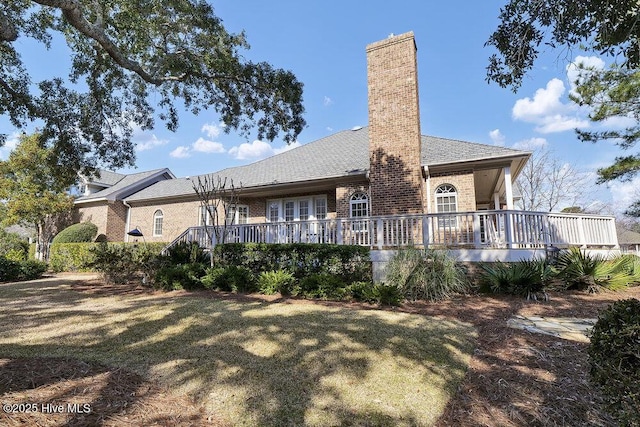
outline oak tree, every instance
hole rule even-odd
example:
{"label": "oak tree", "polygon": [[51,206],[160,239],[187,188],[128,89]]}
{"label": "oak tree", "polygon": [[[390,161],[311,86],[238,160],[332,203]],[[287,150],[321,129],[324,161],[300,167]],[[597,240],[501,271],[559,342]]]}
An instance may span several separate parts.
{"label": "oak tree", "polygon": [[[575,93],[570,98],[580,105],[591,107],[590,120],[601,123],[620,118],[628,124],[622,130],[592,131],[577,130],[578,139],[590,142],[610,140],[625,150],[632,148],[640,137],[640,3],[636,0],[510,0],[500,11],[500,23],[485,45],[495,46],[498,52],[490,57],[487,69],[487,80],[517,90],[521,84],[523,77],[532,69],[541,50],[547,47],[564,49],[569,54],[574,48],[611,57],[613,63],[609,69],[602,70],[578,64],[579,70]],[[598,170],[600,183],[615,180],[631,180],[640,170],[640,154],[633,154],[618,157],[613,165]]]}
{"label": "oak tree", "polygon": [[[170,130],[175,131],[179,123],[179,110],[184,107],[195,115],[206,109],[217,111],[227,131],[236,130],[247,136],[255,129],[258,138],[272,140],[281,135],[286,142],[292,142],[304,127],[302,96],[302,85],[290,71],[276,68],[265,62],[251,62],[241,55],[249,46],[243,33],[233,34],[228,32],[210,4],[202,0],[12,0],[0,2],[0,115],[7,116],[15,127],[23,130],[28,123],[36,123],[42,138],[51,143],[58,159],[69,166],[86,172],[97,164],[118,168],[133,164],[135,156],[131,135],[135,126],[145,130],[153,128],[157,118]],[[42,81],[33,81],[32,72],[23,61],[20,50],[25,39],[32,39],[48,48],[63,40],[71,51],[71,63],[68,76],[54,76]]]}

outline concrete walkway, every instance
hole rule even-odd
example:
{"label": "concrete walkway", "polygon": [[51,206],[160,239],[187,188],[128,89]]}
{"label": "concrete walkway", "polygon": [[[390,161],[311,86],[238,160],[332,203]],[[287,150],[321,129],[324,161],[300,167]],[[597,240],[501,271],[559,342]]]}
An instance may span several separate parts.
{"label": "concrete walkway", "polygon": [[517,315],[507,321],[507,325],[511,327],[524,330],[535,333],[540,333],[558,337],[564,339],[575,341],[589,343],[588,333],[598,319],[561,318],[528,316],[528,317]]}

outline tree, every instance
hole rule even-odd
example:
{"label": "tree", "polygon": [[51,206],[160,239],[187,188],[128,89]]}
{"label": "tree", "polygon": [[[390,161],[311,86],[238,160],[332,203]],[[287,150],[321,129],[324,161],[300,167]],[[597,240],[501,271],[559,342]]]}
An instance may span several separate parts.
{"label": "tree", "polygon": [[212,244],[210,253],[211,267],[214,263],[214,249],[217,244],[225,244],[229,233],[229,227],[234,224],[238,209],[239,193],[242,186],[236,187],[232,179],[228,181],[226,177],[223,179],[219,176],[212,175],[198,176],[197,182],[192,182],[193,188],[197,195],[201,205],[202,221],[208,241]]}
{"label": "tree", "polygon": [[[580,65],[575,93],[570,99],[581,105],[591,107],[590,120],[597,122],[604,122],[612,118],[624,118],[631,124],[623,130],[615,131],[577,132],[579,140],[591,142],[610,139],[624,150],[632,148],[640,136],[640,5],[637,0],[511,0],[501,10],[499,18],[500,23],[485,45],[497,47],[498,53],[490,57],[487,69],[487,80],[517,90],[527,72],[531,70],[542,46],[564,47],[568,53],[574,48],[614,57],[614,62],[609,69],[601,70]],[[640,170],[640,154],[617,157],[613,165],[598,170],[600,183],[618,179],[625,181],[631,180]],[[630,213],[640,214],[640,209],[631,208]]]}
{"label": "tree", "polygon": [[67,183],[56,178],[61,175],[52,169],[50,165],[55,163],[51,158],[56,155],[55,150],[46,147],[42,135],[36,134],[30,136],[24,135],[20,138],[20,142],[6,161],[0,161],[0,200],[4,201],[4,216],[1,221],[3,226],[25,223],[34,226],[36,233],[36,241],[42,249],[56,231],[57,216],[71,211],[73,204],[73,198],[66,193]]}
{"label": "tree", "polygon": [[[146,130],[154,127],[156,107],[159,111],[158,117],[172,132],[178,128],[178,107],[182,105],[195,114],[209,108],[219,113],[227,131],[236,130],[248,136],[252,128],[257,128],[257,138],[272,140],[282,133],[286,142],[292,142],[303,128],[302,85],[290,71],[275,68],[265,62],[254,63],[243,58],[240,50],[250,48],[243,34],[229,34],[210,5],[202,0],[113,0],[108,2],[81,0],[14,0],[0,3],[0,115],[7,115],[16,128],[23,128],[30,122],[38,122],[43,140],[51,142],[57,159],[77,171],[89,172],[99,163],[115,168],[134,164],[135,156],[131,137],[134,126]],[[23,38],[31,38],[49,48],[63,37],[72,53],[69,83],[57,76],[34,84],[18,50]]]}
{"label": "tree", "polygon": [[523,210],[534,211],[555,211],[561,203],[570,206],[575,206],[577,201],[581,199],[584,193],[584,174],[579,173],[570,165],[555,158],[549,150],[542,149],[533,153],[532,157],[525,165],[517,180],[523,198],[518,202]]}

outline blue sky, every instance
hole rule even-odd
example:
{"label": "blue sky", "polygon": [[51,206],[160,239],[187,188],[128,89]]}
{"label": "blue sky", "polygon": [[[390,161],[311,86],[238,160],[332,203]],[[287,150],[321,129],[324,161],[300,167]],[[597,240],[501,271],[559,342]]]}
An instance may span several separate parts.
{"label": "blue sky", "polygon": [[[572,129],[576,126],[594,129],[587,119],[587,112],[578,108],[567,99],[571,86],[566,64],[584,53],[553,50],[544,53],[517,93],[485,82],[485,68],[492,49],[484,47],[484,43],[497,25],[499,10],[506,1],[490,0],[452,0],[441,2],[419,0],[373,1],[363,2],[350,0],[298,1],[218,0],[212,4],[230,32],[244,31],[252,48],[243,54],[253,61],[267,61],[278,67],[292,70],[304,84],[305,117],[308,125],[295,144],[304,144],[338,131],[367,124],[366,45],[385,38],[391,33],[414,31],[418,48],[421,125],[423,134],[531,150],[543,146],[553,150],[555,156],[585,174],[585,186],[594,186],[596,169],[610,164],[621,152],[610,143],[586,144],[578,141]],[[214,112],[202,112],[198,117],[186,112],[180,116],[181,126],[175,134],[159,126],[152,132],[136,132],[137,171],[168,167],[179,177],[211,172],[227,167],[249,163],[289,148],[280,140],[269,143],[224,132]],[[32,61],[37,70],[35,77],[50,77],[52,71],[64,77],[66,72],[61,59],[67,52],[62,46],[49,53],[41,52],[26,41],[21,41],[27,49],[25,60]],[[630,203],[636,187],[635,183],[593,187],[589,203],[597,198],[610,206],[621,208]],[[6,118],[0,117],[0,132],[12,134]],[[0,149],[0,158],[6,158],[15,138],[10,140],[6,147]],[[587,62],[597,64],[596,58],[587,58]]]}

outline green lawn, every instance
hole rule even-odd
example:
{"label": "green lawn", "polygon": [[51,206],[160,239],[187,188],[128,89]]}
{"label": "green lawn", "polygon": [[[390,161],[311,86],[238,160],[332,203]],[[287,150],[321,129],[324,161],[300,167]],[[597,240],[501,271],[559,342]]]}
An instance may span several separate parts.
{"label": "green lawn", "polygon": [[61,356],[78,358],[126,368],[159,380],[178,392],[184,392],[197,399],[208,411],[222,416],[236,425],[394,425],[431,425],[438,417],[464,375],[474,345],[475,331],[470,325],[396,312],[328,307],[313,304],[236,302],[194,297],[168,298],[164,296],[97,296],[74,292],[65,280],[50,281],[0,285],[0,357]]}

